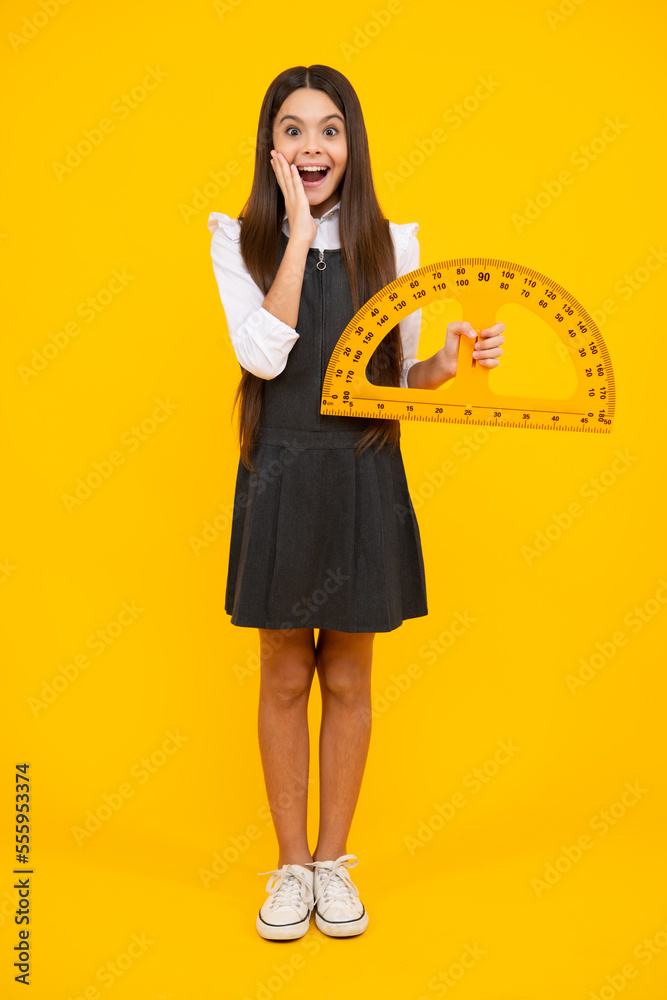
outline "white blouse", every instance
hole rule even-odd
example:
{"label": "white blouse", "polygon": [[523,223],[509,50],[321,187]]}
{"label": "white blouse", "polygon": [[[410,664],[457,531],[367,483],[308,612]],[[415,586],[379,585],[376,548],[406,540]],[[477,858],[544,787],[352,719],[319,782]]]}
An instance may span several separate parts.
{"label": "white blouse", "polygon": [[[240,253],[240,222],[222,213],[210,212],[207,225],[212,234],[211,258],[232,344],[237,358],[242,367],[264,379],[274,378],[284,370],[289,353],[299,337],[297,331],[262,307],[265,296],[250,275]],[[420,227],[418,223],[398,224],[389,222],[394,247],[398,277],[418,268],[420,249],[416,234]],[[416,363],[421,320],[421,309],[402,319],[399,326],[403,345],[404,361],[400,385],[406,387],[409,368]],[[322,217],[314,219],[317,229],[311,248],[322,249],[339,249],[339,202]],[[289,222],[285,211],[282,230],[289,238]]]}

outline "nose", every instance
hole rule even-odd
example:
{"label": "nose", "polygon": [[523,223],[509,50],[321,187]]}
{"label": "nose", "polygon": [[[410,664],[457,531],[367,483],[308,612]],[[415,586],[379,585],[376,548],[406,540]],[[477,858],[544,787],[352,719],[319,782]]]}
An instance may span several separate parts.
{"label": "nose", "polygon": [[316,138],[310,138],[304,145],[303,150],[304,154],[308,155],[312,153],[314,155],[319,155],[320,151],[318,143]]}

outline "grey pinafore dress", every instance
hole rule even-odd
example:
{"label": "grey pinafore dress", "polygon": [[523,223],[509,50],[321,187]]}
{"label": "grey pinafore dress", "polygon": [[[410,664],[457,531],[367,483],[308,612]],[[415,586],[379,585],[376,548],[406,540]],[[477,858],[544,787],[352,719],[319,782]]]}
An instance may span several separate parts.
{"label": "grey pinafore dress", "polygon": [[[333,349],[354,311],[341,249],[308,249],[296,329],[300,336],[290,351],[283,373],[265,381],[259,433],[252,457],[257,473],[250,472],[239,459],[232,520],[225,610],[234,625],[272,629],[323,628],[349,632],[385,632],[397,628],[403,620],[428,614],[420,533],[408,490],[400,446],[392,454],[386,445],[378,449],[377,441],[356,458],[353,449],[370,423],[369,419],[320,414],[322,381]],[[279,259],[283,257],[288,238],[282,232]]]}

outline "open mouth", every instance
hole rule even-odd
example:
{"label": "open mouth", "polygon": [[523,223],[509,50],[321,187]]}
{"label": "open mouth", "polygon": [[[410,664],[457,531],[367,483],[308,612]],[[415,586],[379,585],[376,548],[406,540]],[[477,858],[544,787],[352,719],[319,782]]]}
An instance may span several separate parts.
{"label": "open mouth", "polygon": [[328,175],[330,167],[298,167],[299,174],[305,187],[315,187],[320,185]]}

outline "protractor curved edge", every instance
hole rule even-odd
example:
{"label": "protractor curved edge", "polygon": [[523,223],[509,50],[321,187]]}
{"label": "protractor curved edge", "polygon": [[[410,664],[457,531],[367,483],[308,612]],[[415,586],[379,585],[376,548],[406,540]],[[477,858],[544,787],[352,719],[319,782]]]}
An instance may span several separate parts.
{"label": "protractor curved edge", "polygon": [[[591,315],[564,286],[533,268],[503,259],[484,257],[452,258],[422,266],[389,282],[360,307],[342,332],[329,359],[322,386],[321,414],[464,424],[493,424],[497,426],[610,433],[615,413],[615,382],[609,350]],[[472,382],[468,370],[438,389],[428,390],[381,386],[370,383],[365,373],[372,354],[394,326],[407,316],[439,299],[458,299],[467,308],[488,313],[511,301],[523,306],[547,322],[570,353],[577,376],[577,389],[568,401],[524,396],[501,396],[488,389],[488,369],[479,366]],[[462,336],[459,352],[459,372],[463,357],[471,361],[472,341]],[[469,312],[465,318],[477,325]]]}

